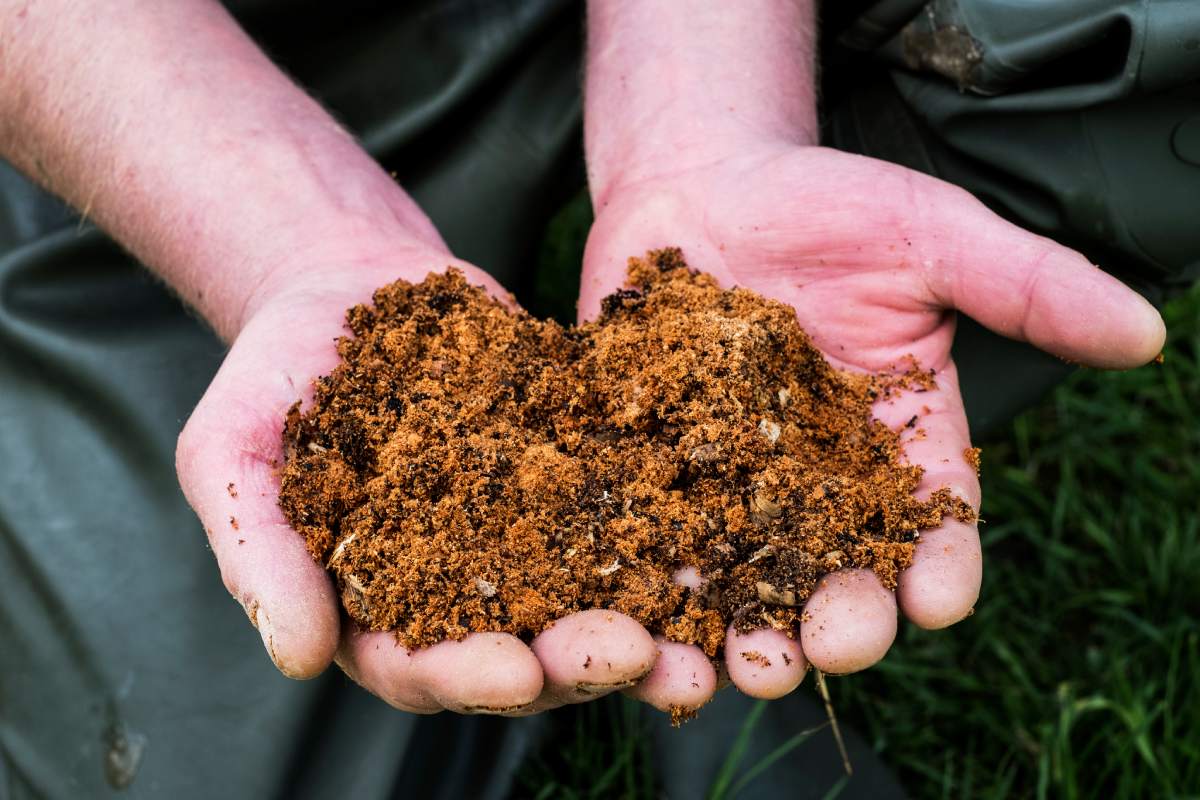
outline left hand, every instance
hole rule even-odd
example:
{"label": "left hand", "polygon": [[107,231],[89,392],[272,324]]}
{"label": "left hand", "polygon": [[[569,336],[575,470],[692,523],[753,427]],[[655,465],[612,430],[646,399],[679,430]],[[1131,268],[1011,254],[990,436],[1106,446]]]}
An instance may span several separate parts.
{"label": "left hand", "polygon": [[315,380],[332,372],[341,359],[334,340],[346,334],[346,308],[371,301],[373,290],[400,278],[419,283],[429,272],[451,265],[465,272],[467,280],[504,302],[506,293],[489,275],[456,258],[439,242],[421,242],[399,236],[370,244],[363,236],[328,243],[330,260],[314,262],[305,250],[250,295],[227,357],[182,432],[177,449],[177,469],[182,489],[203,523],[226,586],[254,623],[273,662],[286,676],[303,679],[317,676],[334,661],[356,682],[396,708],[415,713],[452,712],[524,715],[595,699],[640,680],[654,665],[658,650],[650,634],[632,618],[614,611],[586,610],[564,617],[526,643],[506,632],[479,632],[412,651],[401,646],[395,632],[362,630],[346,615],[326,565],[313,560],[302,535],[291,527],[279,505],[279,465],[284,462],[283,427],[287,411],[298,399],[311,408]]}
{"label": "left hand", "polygon": [[[722,285],[746,287],[795,307],[802,327],[836,368],[874,372],[893,370],[909,355],[936,372],[937,390],[877,403],[875,416],[897,429],[918,413],[924,439],[907,430],[902,439],[906,459],[926,469],[918,495],[946,485],[979,510],[981,485],[963,453],[971,443],[951,351],[957,309],[998,333],[1031,343],[1065,359],[1097,367],[1128,368],[1148,362],[1159,353],[1166,333],[1160,316],[1148,302],[1075,252],[1003,221],[962,189],[892,164],[818,147],[771,142],[732,150],[737,156],[606,188],[587,244],[579,310],[583,320],[597,315],[601,298],[623,284],[627,259],[655,248],[678,245],[690,266],[713,274]],[[913,624],[930,629],[946,627],[970,614],[981,590],[982,558],[977,526],[948,519],[939,528],[923,532],[912,563],[893,595],[867,570],[843,570],[826,577],[808,601],[798,639],[808,663],[829,673],[849,673],[871,666],[887,652],[897,632],[897,606]],[[765,669],[733,655],[743,649],[795,654],[798,643],[773,630],[735,638],[731,630],[725,665],[734,684],[751,696],[779,698],[797,686],[807,669],[804,659],[776,659]],[[652,675],[631,692],[659,707],[697,702],[682,677],[694,668],[711,669],[699,648],[667,643]]]}

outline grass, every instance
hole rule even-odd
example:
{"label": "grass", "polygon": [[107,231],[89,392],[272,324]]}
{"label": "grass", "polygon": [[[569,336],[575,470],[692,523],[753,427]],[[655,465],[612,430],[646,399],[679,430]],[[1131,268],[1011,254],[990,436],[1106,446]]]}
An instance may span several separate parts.
{"label": "grass", "polygon": [[[894,649],[879,666],[833,683],[838,716],[870,741],[915,798],[1200,798],[1200,475],[1200,287],[1169,304],[1165,312],[1171,334],[1163,364],[1122,373],[1079,372],[983,448],[985,584],[975,616],[950,630],[930,633],[904,626]],[[521,791],[548,797],[655,797],[654,776],[638,715],[624,701],[574,716],[575,730],[557,732],[550,761],[542,755],[525,766]],[[558,249],[542,265],[579,263],[578,231],[586,229],[586,204],[574,203],[556,222]],[[712,794],[735,798],[747,772],[772,766],[739,764],[736,740]],[[790,748],[776,757],[785,757],[808,738],[798,729]],[[553,296],[554,278],[539,282]]]}
{"label": "grass", "polygon": [[1200,648],[1200,426],[1194,403],[1200,396],[1200,291],[1194,290],[1166,307],[1170,339],[1163,364],[1123,373],[1078,372],[1042,404],[1017,418],[1003,437],[985,447],[983,527],[986,575],[982,599],[973,618],[950,630],[932,634],[906,628],[890,656],[874,670],[840,683],[840,715],[872,739],[915,795],[929,797],[1200,797]]}
{"label": "grass", "polygon": [[547,739],[547,743],[524,764],[517,777],[517,797],[539,800],[599,800],[612,797],[635,798],[654,798],[656,781],[645,723],[639,704],[621,696],[612,702],[582,704],[569,715],[553,717],[556,729]]}
{"label": "grass", "polygon": [[[742,764],[750,741],[750,736],[766,708],[767,702],[761,700],[756,702],[743,721],[740,731],[731,746],[709,789],[708,800],[730,800],[736,797],[759,776],[804,743],[828,724],[802,730],[784,740],[766,755],[747,768]],[[832,787],[827,797],[836,796],[844,780]]]}

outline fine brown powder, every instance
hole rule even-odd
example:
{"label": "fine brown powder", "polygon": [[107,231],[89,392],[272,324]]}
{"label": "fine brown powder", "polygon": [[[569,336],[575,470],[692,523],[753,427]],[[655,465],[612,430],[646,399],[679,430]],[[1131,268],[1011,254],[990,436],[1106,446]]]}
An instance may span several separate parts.
{"label": "fine brown powder", "polygon": [[[597,607],[619,611],[675,641],[698,644],[711,656],[720,652],[728,625],[795,632],[804,602],[821,576],[843,567],[872,568],[889,588],[910,562],[919,530],[938,525],[945,515],[972,520],[972,509],[943,488],[922,503],[912,496],[923,471],[900,460],[899,435],[871,417],[871,405],[881,394],[932,384],[933,374],[913,369],[901,377],[852,374],[832,369],[802,330],[791,308],[743,289],[722,290],[710,277],[687,269],[678,250],[667,249],[630,261],[629,286],[605,299],[600,319],[572,329],[509,310],[453,271],[384,287],[346,316],[352,336],[339,340],[340,365],[317,383],[313,408],[288,412],[280,505],[316,560],[333,573],[347,613],[365,629],[394,630],[405,647],[418,647],[480,631],[505,631],[527,640],[570,612]],[[693,590],[674,580],[679,568],[692,567],[706,582]]]}

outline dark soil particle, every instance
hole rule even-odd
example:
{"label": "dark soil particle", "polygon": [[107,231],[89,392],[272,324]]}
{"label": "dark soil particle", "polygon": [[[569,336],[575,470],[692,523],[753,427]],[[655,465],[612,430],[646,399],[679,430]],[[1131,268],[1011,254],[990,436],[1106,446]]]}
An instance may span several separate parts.
{"label": "dark soil particle", "polygon": [[755,663],[764,668],[769,668],[771,664],[770,660],[764,655],[757,651],[743,651],[741,654],[742,658],[752,663]]}
{"label": "dark soil particle", "polygon": [[698,714],[698,709],[686,706],[678,705],[671,705],[668,709],[671,719],[671,725],[677,728],[684,723],[696,718]]}
{"label": "dark soil particle", "polygon": [[[476,631],[506,631],[528,640],[567,613],[598,606],[628,614],[656,633],[718,653],[731,623],[741,630],[771,627],[794,633],[804,601],[824,574],[845,567],[872,568],[889,588],[910,561],[919,530],[937,525],[947,513],[969,521],[973,511],[943,488],[923,503],[911,496],[923,470],[900,462],[898,433],[871,418],[873,399],[933,387],[933,373],[913,367],[903,376],[857,375],[834,370],[811,344],[790,308],[743,289],[723,290],[708,276],[690,271],[673,248],[630,261],[629,286],[605,300],[600,320],[572,329],[508,310],[453,271],[384,287],[346,316],[352,335],[339,341],[340,366],[317,382],[314,407],[288,412],[280,506],[313,555],[334,574],[347,613],[363,628],[395,631],[403,645],[417,647]],[[695,568],[705,584],[687,589],[672,578],[681,567]]]}

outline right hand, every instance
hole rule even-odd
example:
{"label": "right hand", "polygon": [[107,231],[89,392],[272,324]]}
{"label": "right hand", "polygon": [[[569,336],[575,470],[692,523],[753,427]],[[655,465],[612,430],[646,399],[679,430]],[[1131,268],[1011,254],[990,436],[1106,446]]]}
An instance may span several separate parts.
{"label": "right hand", "polygon": [[[899,433],[904,461],[924,468],[918,497],[946,486],[978,513],[982,494],[976,470],[963,455],[970,444],[967,417],[951,352],[958,311],[997,333],[1027,342],[1070,361],[1100,368],[1131,368],[1151,361],[1164,345],[1165,327],[1155,307],[1077,252],[1004,221],[962,189],[891,163],[825,148],[748,136],[722,140],[729,153],[701,164],[666,163],[658,174],[641,170],[629,181],[617,170],[609,170],[585,253],[579,308],[581,320],[598,315],[602,297],[624,285],[628,255],[679,245],[690,267],[706,272],[725,288],[742,287],[791,306],[812,341],[834,368],[868,374],[904,369],[908,357],[936,373],[936,389],[880,398],[872,407],[875,418]],[[746,652],[774,653],[800,644],[808,664],[828,674],[845,674],[865,669],[883,658],[897,635],[897,610],[918,627],[939,630],[973,614],[984,572],[978,525],[948,517],[938,527],[922,530],[909,567],[901,573],[894,594],[868,570],[844,568],[823,578],[805,604],[802,623],[792,637],[767,629],[729,640],[725,666],[737,688],[756,697],[777,698],[804,676],[795,653],[763,665],[737,657]]]}
{"label": "right hand", "polygon": [[[303,538],[288,525],[277,503],[283,454],[282,431],[286,411],[298,399],[311,403],[313,379],[331,372],[338,362],[334,341],[345,333],[344,316],[349,306],[370,301],[374,289],[401,278],[417,283],[430,271],[454,265],[498,298],[506,295],[491,277],[440,249],[423,244],[388,248],[385,255],[348,256],[339,266],[275,271],[254,295],[224,362],[181,433],[177,451],[177,473],[184,492],[204,526],[227,588],[245,609],[276,666],[289,678],[314,678],[334,660],[351,678],[396,708],[419,713],[438,712],[525,714],[592,699],[636,683],[654,668],[658,650],[650,634],[632,619],[616,612],[590,609],[561,619],[527,646],[511,634],[479,633],[412,652],[400,646],[393,632],[361,632],[341,611],[330,575],[308,555]],[[700,695],[710,695],[716,674],[710,674]]]}

